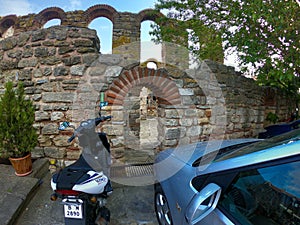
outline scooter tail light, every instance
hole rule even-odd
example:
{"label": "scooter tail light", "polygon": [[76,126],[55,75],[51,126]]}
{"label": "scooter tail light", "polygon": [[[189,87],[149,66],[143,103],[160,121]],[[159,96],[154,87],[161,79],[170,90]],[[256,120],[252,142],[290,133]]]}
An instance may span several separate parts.
{"label": "scooter tail light", "polygon": [[90,200],[92,203],[96,203],[97,201],[97,197],[96,196],[92,196],[90,199]]}
{"label": "scooter tail light", "polygon": [[72,190],[56,190],[56,194],[57,193],[64,196],[77,196],[81,193],[80,192]]}
{"label": "scooter tail light", "polygon": [[52,201],[56,201],[58,197],[56,193],[53,193],[50,198]]}

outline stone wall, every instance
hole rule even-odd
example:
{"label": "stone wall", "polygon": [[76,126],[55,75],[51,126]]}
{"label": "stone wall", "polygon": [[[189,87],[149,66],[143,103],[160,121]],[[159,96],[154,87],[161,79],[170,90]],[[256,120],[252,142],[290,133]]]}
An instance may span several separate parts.
{"label": "stone wall", "polygon": [[98,57],[99,47],[99,40],[94,30],[83,28],[52,27],[52,28],[26,32],[20,34],[0,41],[0,70],[1,92],[3,92],[4,83],[9,80],[18,80],[24,82],[25,90],[26,94],[33,100],[36,107],[36,122],[35,126],[38,130],[39,134],[39,140],[38,155],[59,158],[74,158],[78,156],[78,152],[69,151],[66,155],[66,147],[70,145],[66,141],[66,136],[60,136],[57,129],[58,122],[70,119],[70,108],[73,102],[74,93],[87,66]]}
{"label": "stone wall", "polygon": [[[66,12],[60,8],[54,7],[47,8],[36,14],[31,14],[23,16],[10,15],[0,18],[0,39],[8,36],[15,35],[28,31],[39,30],[49,21],[53,19],[59,19],[62,26],[79,27],[83,27],[87,28],[93,20],[100,17],[104,17],[110,20],[113,25],[113,37],[112,44],[113,42],[112,50],[122,45],[140,40],[140,33],[141,23],[146,20],[155,21],[156,18],[163,16],[163,15],[152,9],[143,10],[138,13],[120,12],[116,11],[112,6],[102,4],[100,5],[95,5],[89,8],[85,11],[81,10]],[[139,54],[139,49],[135,49],[136,54]]]}
{"label": "stone wall", "polygon": [[[83,118],[95,116],[100,93],[105,93],[105,99],[110,103],[103,113],[113,115],[114,119],[103,127],[104,131],[108,133],[113,149],[126,151],[135,140],[139,141],[138,128],[139,94],[143,87],[151,89],[158,100],[157,119],[158,149],[214,138],[229,138],[254,137],[263,130],[266,114],[270,110],[280,115],[281,119],[286,119],[289,114],[288,101],[281,94],[259,86],[251,79],[246,78],[229,67],[209,61],[202,62],[196,71],[173,66],[165,62],[156,70],[141,66],[137,55],[133,59],[123,55],[119,48],[119,54],[105,55],[99,54],[100,43],[95,31],[81,27],[59,26],[46,29],[23,32],[0,41],[0,92],[4,91],[4,84],[9,80],[18,80],[24,82],[26,93],[36,106],[36,121],[35,126],[39,134],[39,143],[34,152],[34,157],[45,157],[61,159],[76,159],[81,152],[76,143],[66,143],[71,131],[58,132],[57,128],[60,122],[67,120],[76,124]],[[172,64],[177,60],[171,59]]]}

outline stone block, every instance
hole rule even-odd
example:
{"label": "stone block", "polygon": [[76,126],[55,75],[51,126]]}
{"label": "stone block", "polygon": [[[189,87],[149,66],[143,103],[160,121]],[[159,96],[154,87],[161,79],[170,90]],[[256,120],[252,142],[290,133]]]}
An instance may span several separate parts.
{"label": "stone block", "polygon": [[186,109],[184,112],[185,116],[188,117],[197,117],[198,115],[198,109]]}
{"label": "stone block", "polygon": [[47,35],[46,30],[42,29],[41,30],[37,30],[32,32],[31,39],[32,42],[36,42],[41,40],[45,40],[46,36]]}
{"label": "stone block", "polygon": [[201,126],[194,126],[187,128],[186,135],[189,137],[196,136],[200,135],[202,131]]}
{"label": "stone block", "polygon": [[163,140],[162,144],[164,145],[162,146],[171,147],[176,146],[178,142],[176,139],[174,140]]}
{"label": "stone block", "polygon": [[72,56],[70,57],[66,57],[62,59],[62,60],[66,66],[70,66],[80,64],[81,62],[81,56]]}
{"label": "stone block", "polygon": [[52,145],[52,143],[50,137],[45,135],[40,135],[38,138],[39,145],[42,147],[48,147]]}
{"label": "stone block", "polygon": [[179,120],[179,124],[182,126],[191,126],[193,123],[193,118],[182,118]]}
{"label": "stone block", "polygon": [[39,147],[35,147],[31,152],[31,153],[32,158],[40,158],[45,157],[44,150],[44,148]]}
{"label": "stone block", "polygon": [[59,125],[54,124],[50,123],[52,124],[46,124],[42,129],[42,133],[43,135],[47,135],[58,134],[59,133],[58,126]]}
{"label": "stone block", "polygon": [[104,54],[102,55],[100,55],[98,60],[100,61],[98,62],[108,65],[117,65],[121,62],[122,56],[120,55],[114,54],[116,55],[106,54],[108,55]]}
{"label": "stone block", "polygon": [[47,157],[59,159],[59,158],[63,158],[65,155],[65,151],[66,150],[55,147],[45,147],[44,150],[45,156]]}
{"label": "stone block", "polygon": [[166,140],[177,139],[181,138],[180,137],[180,128],[167,128],[166,127],[164,136]]}
{"label": "stone block", "polygon": [[40,59],[40,63],[43,65],[56,65],[60,63],[61,63],[61,59],[55,56],[48,56],[50,57],[42,58]]}
{"label": "stone block", "polygon": [[193,96],[194,94],[194,90],[189,88],[179,88],[179,91],[180,95],[187,96]]}
{"label": "stone block", "polygon": [[58,121],[63,119],[64,117],[64,113],[62,112],[52,112],[51,115],[51,121]]}
{"label": "stone block", "polygon": [[94,44],[91,40],[85,39],[76,39],[78,40],[74,40],[73,45],[74,43],[75,47],[93,47],[94,45]]}
{"label": "stone block", "polygon": [[171,119],[163,118],[159,118],[159,123],[166,126],[178,126],[179,124],[178,119]]}
{"label": "stone block", "polygon": [[36,111],[35,114],[35,121],[39,121],[48,120],[50,119],[49,113],[48,113],[44,111]]}
{"label": "stone block", "polygon": [[46,103],[52,103],[59,102],[72,103],[74,99],[74,93],[64,92],[46,92],[42,94],[42,101]]}
{"label": "stone block", "polygon": [[55,67],[54,70],[54,76],[64,76],[68,75],[69,70],[68,69],[68,68],[61,66],[57,66],[59,67]]}
{"label": "stone block", "polygon": [[13,58],[20,59],[22,55],[22,51],[20,50],[10,50],[12,51],[8,51],[7,54],[8,57]]}
{"label": "stone block", "polygon": [[72,160],[77,160],[79,157],[81,153],[80,151],[75,151],[71,150],[73,151],[68,150],[66,153],[67,155],[66,154],[67,159]]}
{"label": "stone block", "polygon": [[103,75],[110,77],[118,77],[122,71],[123,68],[119,66],[108,66],[106,69],[105,74]]}
{"label": "stone block", "polygon": [[198,118],[198,124],[200,125],[209,124],[210,120],[206,117],[201,117],[203,118]]}
{"label": "stone block", "polygon": [[36,69],[35,70],[34,68],[33,73],[34,78],[40,78],[44,75],[43,74],[40,68]]}
{"label": "stone block", "polygon": [[60,136],[56,136],[53,140],[54,145],[58,147],[66,147],[70,145],[70,142],[69,144],[68,139],[69,137],[65,135],[58,135]]}
{"label": "stone block", "polygon": [[10,50],[14,48],[17,44],[18,42],[17,38],[13,37],[9,37],[11,38],[7,38],[1,41],[1,45],[0,45],[1,47],[0,48],[4,51]]}
{"label": "stone block", "polygon": [[48,38],[51,39],[61,40],[60,41],[66,40],[67,36],[67,30],[63,27],[57,26],[52,27],[48,28]]}
{"label": "stone block", "polygon": [[93,53],[95,54],[83,54],[82,57],[82,62],[88,66],[94,66],[92,65],[98,61],[95,61],[99,58],[99,54],[97,53]]}
{"label": "stone block", "polygon": [[17,69],[18,67],[18,62],[14,60],[1,60],[0,65],[0,69],[5,70]]}
{"label": "stone block", "polygon": [[112,147],[116,148],[123,147],[124,145],[124,137],[116,137],[118,138],[114,138],[110,139],[111,143],[112,143]]}
{"label": "stone block", "polygon": [[28,33],[20,33],[18,37],[18,43],[17,43],[19,47],[21,47],[25,45],[28,41],[30,37],[30,34]]}
{"label": "stone block", "polygon": [[183,110],[170,109],[166,109],[165,112],[165,117],[169,119],[174,119],[178,118],[178,119],[182,117],[183,115]]}
{"label": "stone block", "polygon": [[71,75],[78,76],[83,76],[83,75],[85,71],[85,66],[83,65],[73,65],[75,66],[71,66],[70,71]]}
{"label": "stone block", "polygon": [[34,56],[37,57],[47,57],[49,53],[48,50],[48,48],[46,47],[37,47],[39,48],[35,48],[34,52]]}

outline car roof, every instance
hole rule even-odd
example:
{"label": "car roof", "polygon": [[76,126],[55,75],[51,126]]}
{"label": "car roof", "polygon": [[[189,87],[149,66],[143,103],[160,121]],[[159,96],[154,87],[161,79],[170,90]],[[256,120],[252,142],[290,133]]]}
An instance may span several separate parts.
{"label": "car roof", "polygon": [[248,166],[259,163],[266,162],[278,159],[283,159],[289,157],[300,157],[300,129],[296,130],[292,131],[285,134],[261,141],[239,149],[220,158],[214,162],[207,164],[203,164],[198,167],[197,166],[198,174],[201,173],[205,174],[232,169],[245,166]]}
{"label": "car roof", "polygon": [[246,138],[247,139],[243,139],[221,140],[215,140],[199,142],[186,145],[179,146],[175,148],[166,149],[160,153],[160,158],[163,159],[164,157],[168,157],[171,156],[183,162],[192,166],[195,161],[203,156],[219,150],[219,149],[223,149],[228,147],[231,146],[237,146],[241,144],[250,143],[260,141],[260,139]]}
{"label": "car roof", "polygon": [[[290,132],[268,139],[263,140],[250,138],[244,139],[220,140],[207,141],[195,143],[165,150],[160,153],[161,160],[162,158],[171,156],[191,166],[197,167],[201,165],[205,167],[213,162],[219,162],[231,160],[233,163],[235,159],[243,156],[247,157],[247,161],[257,161],[256,155],[255,153],[259,154],[266,149],[269,151],[273,151],[276,146],[280,146],[280,148],[285,148],[288,143],[297,142],[300,146],[300,129],[297,129]],[[286,153],[283,151],[274,151],[272,158],[278,158],[287,156],[287,154],[295,154],[300,152],[300,147],[298,147],[298,150],[293,149],[292,152]],[[265,157],[264,159],[262,154],[260,157],[261,161],[268,160],[269,155],[264,153]],[[220,157],[218,154],[223,151]]]}
{"label": "car roof", "polygon": [[[284,145],[291,143],[296,142],[300,140],[300,129],[297,129],[290,132],[267,139],[264,140],[241,148],[227,154],[217,160],[218,161],[220,161],[237,157],[256,152],[266,149],[269,149],[276,146],[280,146],[284,147]],[[280,157],[280,153],[278,156]]]}

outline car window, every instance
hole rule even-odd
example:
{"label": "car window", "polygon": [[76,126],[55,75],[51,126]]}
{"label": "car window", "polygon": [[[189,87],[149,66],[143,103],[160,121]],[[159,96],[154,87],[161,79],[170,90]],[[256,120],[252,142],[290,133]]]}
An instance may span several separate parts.
{"label": "car window", "polygon": [[245,147],[240,148],[236,150],[218,158],[214,161],[221,161],[232,158],[256,152],[265,149],[271,148],[277,146],[286,144],[291,143],[295,141],[299,141],[300,137],[300,128],[296,130],[292,131],[282,135],[276,136],[275,137],[258,142],[252,144]]}
{"label": "car window", "polygon": [[223,195],[219,203],[222,208],[236,219],[240,224],[247,225],[267,225],[300,224],[300,161],[269,167],[240,172]]}
{"label": "car window", "polygon": [[192,166],[195,167],[209,163],[214,160],[216,160],[223,156],[243,147],[249,145],[258,141],[259,140],[255,140],[255,141],[239,143],[239,144],[232,145],[216,150],[218,151],[213,151],[206,154],[202,156],[193,162]]}

